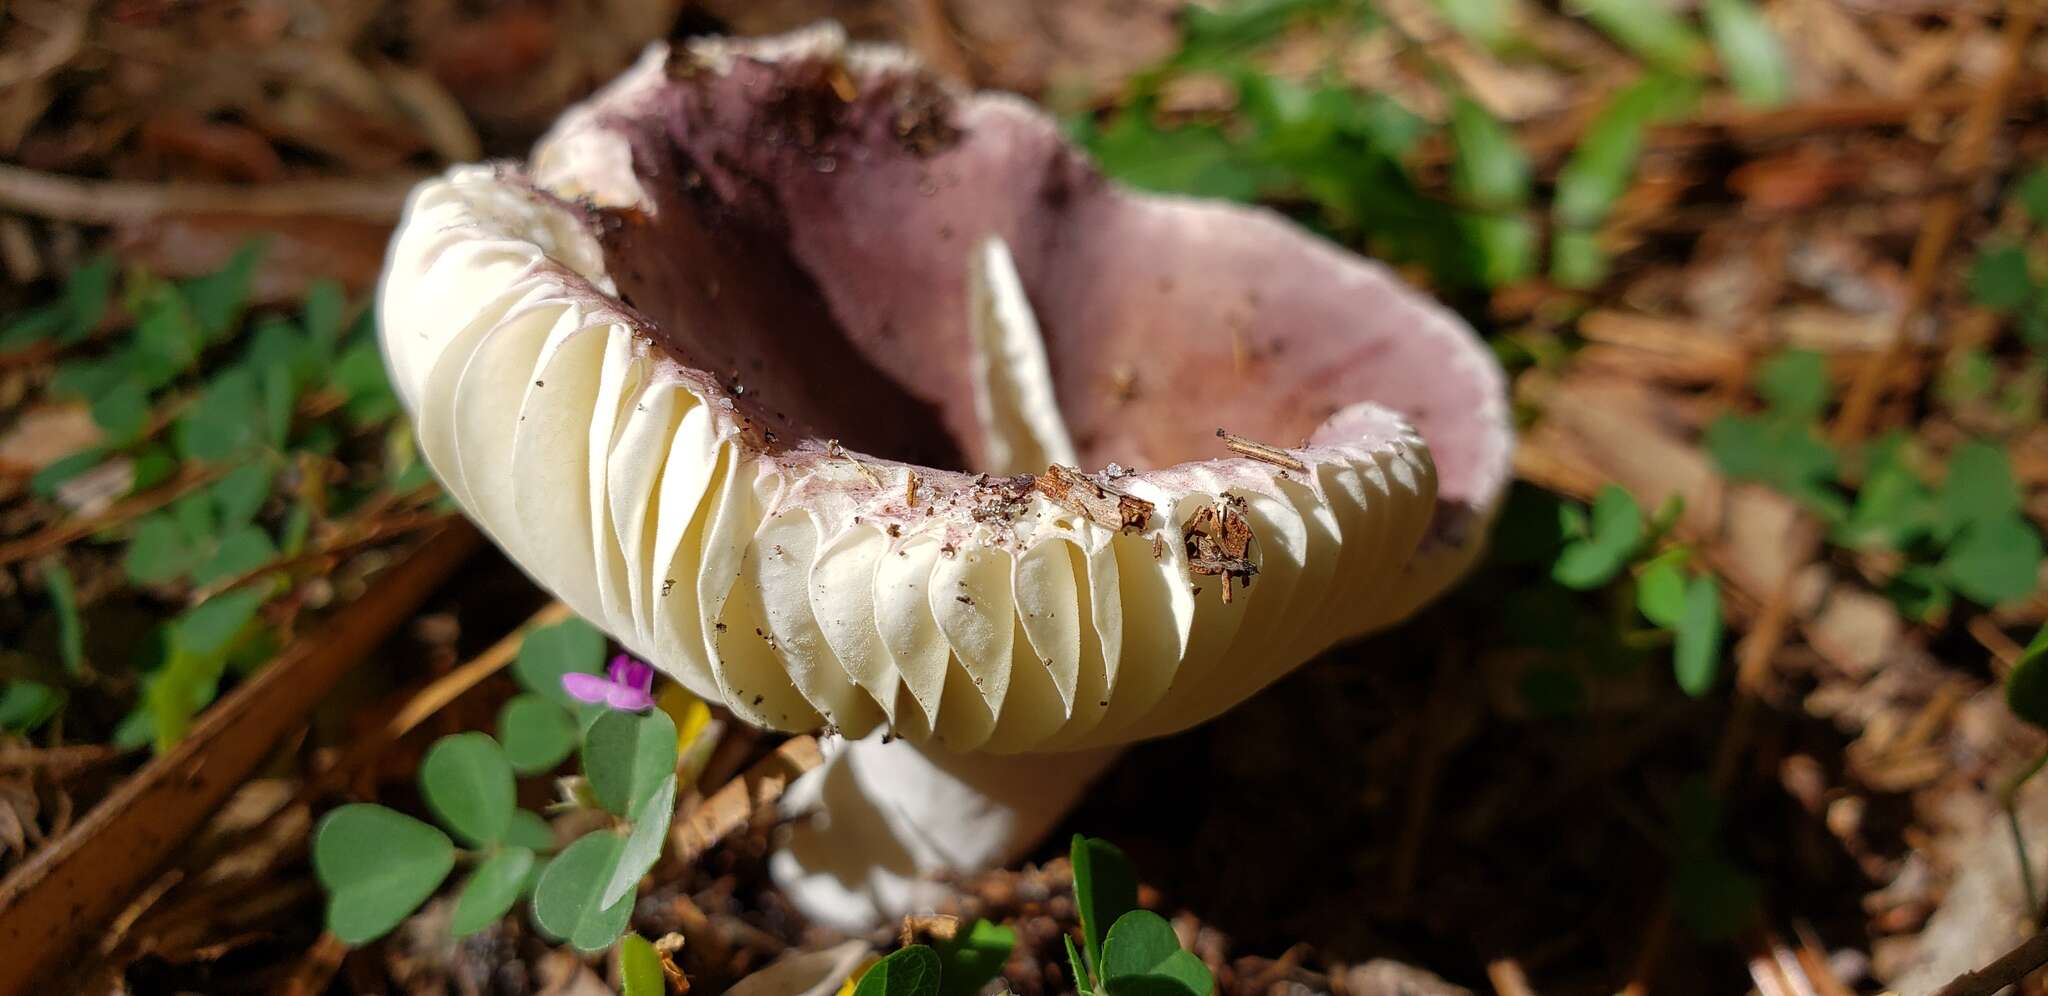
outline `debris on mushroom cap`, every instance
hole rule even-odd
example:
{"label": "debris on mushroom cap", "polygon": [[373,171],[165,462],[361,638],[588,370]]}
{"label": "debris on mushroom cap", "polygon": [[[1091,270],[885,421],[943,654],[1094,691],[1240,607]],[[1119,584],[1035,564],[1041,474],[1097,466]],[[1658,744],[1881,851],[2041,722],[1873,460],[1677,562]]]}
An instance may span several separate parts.
{"label": "debris on mushroom cap", "polygon": [[1073,750],[1170,732],[1213,716],[1334,642],[1395,621],[1437,593],[1470,563],[1506,479],[1511,439],[1501,372],[1468,327],[1387,273],[1258,209],[1136,194],[1102,180],[1042,113],[1011,97],[955,93],[893,51],[846,45],[834,30],[657,51],[557,125],[527,166],[459,167],[416,190],[389,259],[380,305],[387,358],[429,461],[454,497],[525,570],[640,656],[749,721],[783,730],[832,726],[854,737],[879,726],[958,750]]}

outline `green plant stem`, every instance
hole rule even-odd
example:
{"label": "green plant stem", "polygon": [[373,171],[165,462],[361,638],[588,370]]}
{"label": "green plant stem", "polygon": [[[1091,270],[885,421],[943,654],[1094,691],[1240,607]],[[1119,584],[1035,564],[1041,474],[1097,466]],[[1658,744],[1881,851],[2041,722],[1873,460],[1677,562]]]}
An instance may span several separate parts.
{"label": "green plant stem", "polygon": [[2005,784],[1998,795],[2006,813],[2024,891],[2029,929],[2037,926],[2043,906],[2035,882],[2017,810],[2017,796],[2022,786],[2048,765],[2048,752],[2045,752]]}

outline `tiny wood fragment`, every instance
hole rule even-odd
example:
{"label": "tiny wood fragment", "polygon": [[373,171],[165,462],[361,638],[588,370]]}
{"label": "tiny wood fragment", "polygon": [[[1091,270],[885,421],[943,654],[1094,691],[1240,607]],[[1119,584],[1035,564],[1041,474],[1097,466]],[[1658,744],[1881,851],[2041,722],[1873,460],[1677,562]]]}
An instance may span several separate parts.
{"label": "tiny wood fragment", "polygon": [[1223,440],[1227,448],[1248,458],[1298,472],[1307,472],[1307,465],[1283,449],[1230,433],[1219,427],[1216,431],[1217,437]]}
{"label": "tiny wood fragment", "polygon": [[743,773],[714,792],[695,809],[689,812],[670,833],[672,850],[680,862],[693,862],[731,833],[744,826],[757,810],[778,798],[792,780],[822,763],[823,759],[814,737],[800,736],[786,741]]}
{"label": "tiny wood fragment", "polygon": [[1226,604],[1232,600],[1232,580],[1236,579],[1248,588],[1258,569],[1248,556],[1253,536],[1250,524],[1244,513],[1246,503],[1243,498],[1226,494],[1215,504],[1202,507],[1184,524],[1182,532],[1191,571],[1203,575],[1220,575],[1223,579],[1221,597]]}
{"label": "tiny wood fragment", "polygon": [[1122,532],[1140,532],[1151,517],[1154,507],[1150,502],[1110,489],[1072,468],[1054,464],[1035,479],[1034,488],[1048,500],[1080,515],[1099,525]]}
{"label": "tiny wood fragment", "polygon": [[954,915],[933,913],[912,913],[904,916],[899,928],[899,943],[904,947],[926,940],[949,942],[957,937],[961,920]]}

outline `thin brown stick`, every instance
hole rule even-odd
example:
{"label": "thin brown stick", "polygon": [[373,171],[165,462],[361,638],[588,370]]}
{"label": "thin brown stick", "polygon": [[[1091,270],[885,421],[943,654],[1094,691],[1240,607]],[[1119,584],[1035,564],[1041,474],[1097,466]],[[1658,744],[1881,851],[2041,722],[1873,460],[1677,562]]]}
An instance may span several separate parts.
{"label": "thin brown stick", "polygon": [[303,180],[254,185],[212,184],[184,182],[162,183],[80,179],[0,163],[0,208],[32,216],[89,224],[109,224],[176,214],[219,213],[271,216],[318,216],[387,223],[396,221],[409,190],[425,177],[410,174],[374,180]]}
{"label": "thin brown stick", "polygon": [[280,557],[236,576],[196,590],[191,599],[195,605],[223,592],[236,589],[281,571],[287,571],[402,536],[440,527],[455,516],[451,512],[418,512],[392,516],[371,524],[365,529],[348,531],[348,535],[295,555]]}
{"label": "thin brown stick", "polygon": [[2037,932],[2003,956],[1981,969],[1964,973],[1934,993],[1933,996],[1990,996],[2009,986],[2015,985],[2035,971],[2048,964],[2048,932]]}
{"label": "thin brown stick", "polygon": [[37,533],[0,545],[0,566],[5,566],[56,550],[78,539],[137,518],[170,503],[194,489],[212,481],[224,472],[224,468],[195,468],[188,465],[180,476],[149,491],[119,501],[98,515],[64,519]]}
{"label": "thin brown stick", "polygon": [[123,756],[126,752],[105,744],[79,744],[65,747],[0,749],[0,772],[41,772],[57,777],[114,760]]}
{"label": "thin brown stick", "polygon": [[1247,458],[1299,472],[1306,472],[1307,465],[1283,449],[1243,437],[1218,428],[1215,433],[1224,443],[1225,447]]}
{"label": "thin brown stick", "polygon": [[[1929,206],[1910,258],[1908,296],[1897,314],[1887,348],[1861,363],[1830,434],[1837,446],[1860,442],[1880,401],[1886,376],[1904,362],[1913,348],[1910,338],[1912,325],[1932,300],[1935,282],[1962,215],[1963,205],[1960,193],[1942,194]],[[2007,4],[2003,54],[1999,69],[1970,106],[1942,166],[1951,176],[1963,179],[1983,168],[1991,143],[1991,137],[2003,119],[2006,102],[2023,63],[2038,14],[2034,0],[2015,0]]]}

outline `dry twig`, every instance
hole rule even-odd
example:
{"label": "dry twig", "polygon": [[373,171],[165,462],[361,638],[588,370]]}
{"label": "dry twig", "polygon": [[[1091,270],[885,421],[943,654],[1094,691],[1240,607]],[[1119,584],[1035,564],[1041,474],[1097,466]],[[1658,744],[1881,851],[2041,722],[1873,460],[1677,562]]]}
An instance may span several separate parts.
{"label": "dry twig", "polygon": [[169,214],[222,213],[275,216],[319,216],[387,223],[396,221],[408,193],[423,177],[411,174],[372,180],[320,180],[286,181],[253,186],[183,182],[163,183],[79,179],[0,163],[0,207],[28,215],[87,224],[103,224],[148,219]]}
{"label": "dry twig", "polygon": [[1990,996],[2019,982],[2048,963],[2048,931],[2035,933],[2013,949],[1982,969],[1965,973],[1935,992],[1932,996]]}

